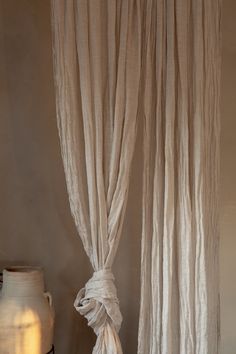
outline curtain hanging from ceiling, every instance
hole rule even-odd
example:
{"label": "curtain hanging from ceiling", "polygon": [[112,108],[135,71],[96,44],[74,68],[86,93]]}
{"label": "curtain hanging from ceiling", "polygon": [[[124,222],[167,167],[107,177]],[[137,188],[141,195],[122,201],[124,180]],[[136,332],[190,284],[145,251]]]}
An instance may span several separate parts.
{"label": "curtain hanging from ceiling", "polygon": [[142,235],[141,278],[141,301],[138,348],[138,354],[217,354],[219,333],[218,278],[218,205],[219,121],[220,38],[220,0],[147,0],[145,8],[145,39],[143,96],[144,108],[143,226]]}
{"label": "curtain hanging from ceiling", "polygon": [[52,24],[54,36],[54,71],[56,90],[57,116],[63,160],[71,210],[86,252],[94,269],[94,274],[77,296],[75,306],[79,313],[85,316],[97,335],[97,341],[93,351],[94,354],[122,354],[118,333],[122,319],[111,269],[120,238],[128,192],[130,168],[135,143],[141,61],[141,19],[139,0],[122,1],[52,0]]}
{"label": "curtain hanging from ceiling", "polygon": [[56,87],[57,116],[63,160],[71,210],[86,252],[94,269],[94,274],[77,296],[75,307],[84,316],[97,335],[94,354],[122,354],[118,333],[122,319],[111,269],[120,238],[128,192],[130,170],[136,135],[137,112],[143,123],[143,211],[141,273],[141,299],[138,344],[138,354],[218,354],[219,309],[218,304],[218,210],[219,116],[220,26],[220,0],[52,0],[52,21],[54,37],[54,72]]}

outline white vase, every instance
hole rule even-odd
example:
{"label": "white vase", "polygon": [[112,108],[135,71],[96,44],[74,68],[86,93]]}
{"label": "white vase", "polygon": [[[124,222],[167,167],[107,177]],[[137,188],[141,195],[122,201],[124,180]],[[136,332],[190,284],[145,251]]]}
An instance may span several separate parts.
{"label": "white vase", "polygon": [[44,292],[43,272],[40,268],[22,267],[13,267],[3,270],[3,285],[0,294],[0,354],[46,354],[52,349],[53,335],[54,313],[52,306],[51,294]]}

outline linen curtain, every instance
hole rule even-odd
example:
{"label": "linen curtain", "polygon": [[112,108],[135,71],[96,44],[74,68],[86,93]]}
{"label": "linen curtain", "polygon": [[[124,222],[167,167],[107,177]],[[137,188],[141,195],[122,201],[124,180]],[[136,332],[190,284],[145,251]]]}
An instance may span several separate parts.
{"label": "linen curtain", "polygon": [[141,270],[141,298],[138,343],[138,354],[217,354],[219,333],[218,278],[218,212],[219,118],[220,26],[220,0],[52,0],[52,22],[54,37],[54,71],[56,87],[57,117],[66,179],[71,209],[81,239],[94,270],[93,276],[78,294],[75,303],[76,309],[85,316],[97,335],[97,340],[93,353],[122,354],[118,333],[122,319],[111,269],[120,238],[128,192],[130,170],[135,142],[137,115],[143,125],[143,204]]}
{"label": "linen curtain", "polygon": [[141,18],[139,1],[61,0],[52,0],[52,25],[54,37],[54,71],[56,91],[57,115],[62,154],[71,210],[86,252],[95,272],[83,289],[79,291],[75,304],[76,309],[85,316],[97,335],[97,340],[93,353],[122,354],[118,333],[122,319],[111,269],[118,245],[122,227],[128,191],[130,168],[135,144],[141,62]]}
{"label": "linen curtain", "polygon": [[218,304],[218,252],[217,197],[219,150],[219,114],[220,28],[220,1],[214,0],[147,0],[145,7],[145,38],[143,74],[144,155],[143,184],[143,215],[141,277],[141,299],[138,354],[218,354],[219,309]]}

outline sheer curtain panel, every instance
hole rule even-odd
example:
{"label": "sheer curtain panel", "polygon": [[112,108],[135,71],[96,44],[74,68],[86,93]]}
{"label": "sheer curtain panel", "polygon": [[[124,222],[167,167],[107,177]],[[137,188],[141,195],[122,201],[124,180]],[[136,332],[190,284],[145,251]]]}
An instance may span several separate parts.
{"label": "sheer curtain panel", "polygon": [[130,171],[136,136],[137,115],[143,128],[143,187],[142,196],[143,202],[141,268],[141,299],[138,340],[138,354],[217,354],[219,337],[218,262],[218,236],[219,113],[220,49],[220,0],[52,0],[52,24],[54,36],[54,72],[56,88],[57,118],[65,173],[71,209],[77,229],[94,270],[94,274],[77,296],[74,307],[85,316],[98,337],[93,354],[121,354],[122,350],[118,335],[122,319],[111,267],[118,247],[126,206]]}
{"label": "sheer curtain panel", "polygon": [[143,209],[142,251],[141,270],[141,301],[138,354],[218,354],[219,309],[218,304],[218,198],[219,132],[219,91],[220,69],[220,2],[216,0],[147,0],[144,5],[145,27],[145,46],[143,70],[144,132]]}
{"label": "sheer curtain panel", "polygon": [[71,209],[81,239],[94,270],[94,274],[77,296],[75,306],[79,313],[85,316],[97,335],[97,341],[93,351],[94,354],[121,354],[122,350],[118,334],[122,320],[113,275],[111,269],[120,238],[128,193],[130,168],[135,144],[141,62],[141,17],[139,1],[131,0],[127,1],[113,0],[106,1],[94,0],[52,0],[52,24],[54,36],[54,71],[56,90],[57,116],[63,161]]}

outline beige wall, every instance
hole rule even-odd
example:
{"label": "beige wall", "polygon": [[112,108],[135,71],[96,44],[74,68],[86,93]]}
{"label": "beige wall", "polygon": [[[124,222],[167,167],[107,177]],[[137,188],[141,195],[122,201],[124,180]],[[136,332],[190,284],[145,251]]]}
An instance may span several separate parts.
{"label": "beige wall", "polygon": [[236,354],[236,19],[236,0],[223,0],[223,19],[222,82],[222,106],[221,123],[222,127],[221,146],[221,230],[220,256],[221,286],[221,354]]}
{"label": "beige wall", "polygon": [[[52,69],[52,59],[50,29],[50,12],[49,1],[35,0],[0,0],[0,183],[0,267],[10,263],[40,264],[44,266],[47,287],[53,294],[57,314],[55,342],[57,354],[89,354],[95,337],[84,320],[73,310],[73,303],[77,290],[83,286],[91,271],[88,260],[84,253],[69,210],[56,126]],[[221,218],[221,298],[222,354],[236,354],[236,344],[235,322],[236,316],[236,282],[233,277],[236,272],[236,240],[234,233],[236,226],[236,137],[236,101],[235,97],[236,87],[236,0],[224,0],[223,35],[222,149]],[[125,353],[136,354],[136,349],[139,301],[139,276],[140,216],[141,205],[140,196],[141,171],[139,164],[141,151],[138,143],[133,168],[135,178],[132,182],[124,231],[114,268],[118,286],[124,320],[121,332],[121,337]]]}

